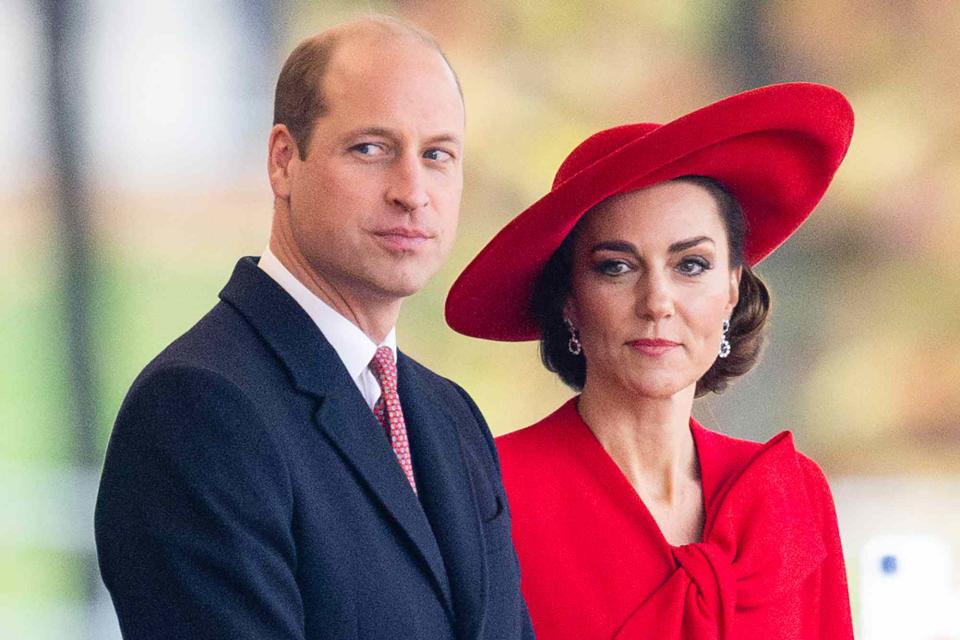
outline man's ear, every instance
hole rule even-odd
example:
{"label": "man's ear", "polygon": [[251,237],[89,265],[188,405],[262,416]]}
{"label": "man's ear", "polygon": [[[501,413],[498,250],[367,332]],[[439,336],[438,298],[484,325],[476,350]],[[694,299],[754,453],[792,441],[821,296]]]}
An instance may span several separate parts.
{"label": "man's ear", "polygon": [[296,143],[285,124],[275,124],[271,130],[268,145],[268,174],[272,189],[276,198],[289,199],[290,193],[291,169],[292,164],[299,161],[299,151]]}

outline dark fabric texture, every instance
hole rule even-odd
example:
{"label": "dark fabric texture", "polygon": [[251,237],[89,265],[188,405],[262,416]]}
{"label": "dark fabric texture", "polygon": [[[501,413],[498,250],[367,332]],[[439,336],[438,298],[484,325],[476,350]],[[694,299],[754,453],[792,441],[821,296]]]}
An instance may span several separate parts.
{"label": "dark fabric texture", "polygon": [[406,419],[420,499],[412,492],[382,430],[334,351],[304,311],[250,258],[241,259],[214,309],[145,368],[124,400],[109,444],[96,509],[96,541],[101,572],[116,608],[125,639],[271,639],[448,638],[532,638],[530,623],[520,594],[518,567],[510,536],[510,521],[491,433],[475,405],[462,389],[401,353],[398,362],[399,391]]}

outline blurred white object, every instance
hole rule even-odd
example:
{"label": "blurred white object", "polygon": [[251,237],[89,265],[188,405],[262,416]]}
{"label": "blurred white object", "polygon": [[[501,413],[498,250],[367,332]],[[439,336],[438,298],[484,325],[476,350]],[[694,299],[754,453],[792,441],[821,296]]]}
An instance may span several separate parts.
{"label": "blurred white object", "polygon": [[960,639],[960,589],[955,589],[945,604],[942,612],[943,624],[940,633],[940,637],[949,640],[955,640]]}
{"label": "blurred white object", "polygon": [[942,539],[931,535],[896,534],[876,536],[868,540],[862,550],[860,565],[861,640],[948,640],[956,638],[958,610],[952,606],[958,598],[952,583],[952,560],[950,548]]}

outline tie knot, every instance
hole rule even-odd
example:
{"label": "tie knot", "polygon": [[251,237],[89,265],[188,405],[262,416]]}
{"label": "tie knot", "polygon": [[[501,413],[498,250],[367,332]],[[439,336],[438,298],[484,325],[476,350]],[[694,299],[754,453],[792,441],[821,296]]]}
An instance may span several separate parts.
{"label": "tie knot", "polygon": [[391,348],[386,346],[382,346],[377,348],[374,356],[370,364],[370,368],[384,392],[395,392],[397,388],[397,373],[396,366]]}

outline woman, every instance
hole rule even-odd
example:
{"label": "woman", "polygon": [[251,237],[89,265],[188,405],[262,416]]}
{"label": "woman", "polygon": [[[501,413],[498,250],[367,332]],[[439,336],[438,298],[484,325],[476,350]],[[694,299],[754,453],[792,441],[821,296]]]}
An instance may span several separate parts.
{"label": "woman", "polygon": [[540,339],[544,364],[580,393],[543,421],[498,439],[525,596],[540,640],[605,638],[696,639],[852,639],[846,580],[832,499],[823,473],[796,449],[788,431],[761,445],[706,430],[690,416],[695,395],[723,391],[729,380],[746,372],[758,358],[769,302],[766,288],[751,269],[796,230],[821,198],[849,145],[853,121],[850,106],[839,92],[820,85],[793,83],[762,88],[728,98],[664,125],[637,124],[601,131],[578,146],[561,165],[551,191],[511,222],[481,252],[454,284],[447,302],[447,320],[454,329],[471,336],[506,341]]}

